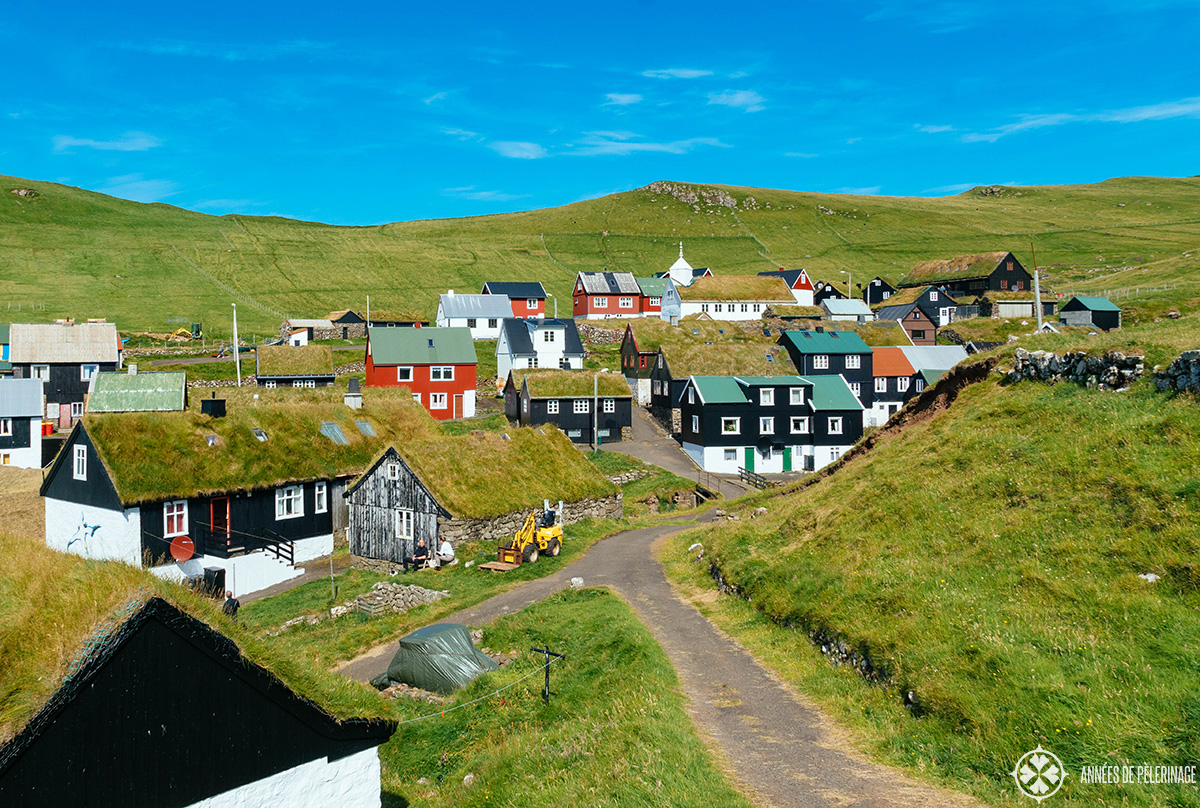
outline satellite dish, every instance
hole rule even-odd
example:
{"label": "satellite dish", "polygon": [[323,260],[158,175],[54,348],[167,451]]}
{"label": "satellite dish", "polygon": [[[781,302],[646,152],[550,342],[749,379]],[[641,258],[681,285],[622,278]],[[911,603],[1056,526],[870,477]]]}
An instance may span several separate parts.
{"label": "satellite dish", "polygon": [[173,558],[178,562],[182,562],[191,559],[195,553],[195,546],[193,540],[189,537],[185,535],[176,537],[172,540],[170,547],[170,552]]}
{"label": "satellite dish", "polygon": [[771,449],[774,442],[770,436],[763,436],[758,440],[756,445],[760,453],[764,454]]}

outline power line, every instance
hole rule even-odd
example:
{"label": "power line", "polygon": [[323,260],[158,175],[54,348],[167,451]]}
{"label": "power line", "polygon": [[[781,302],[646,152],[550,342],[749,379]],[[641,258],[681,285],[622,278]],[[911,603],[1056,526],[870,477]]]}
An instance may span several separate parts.
{"label": "power line", "polygon": [[415,717],[398,722],[401,725],[440,716],[444,718],[446,714],[490,698],[510,689],[521,682],[539,673],[558,661],[557,657],[538,667],[529,673],[509,684],[492,692],[468,702],[437,712]]}

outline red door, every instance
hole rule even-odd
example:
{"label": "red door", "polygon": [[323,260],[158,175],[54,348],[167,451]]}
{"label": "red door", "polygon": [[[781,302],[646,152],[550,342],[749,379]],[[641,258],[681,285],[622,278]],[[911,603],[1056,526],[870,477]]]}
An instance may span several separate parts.
{"label": "red door", "polygon": [[210,524],[213,541],[222,541],[228,547],[230,535],[230,501],[228,497],[216,498],[210,501]]}

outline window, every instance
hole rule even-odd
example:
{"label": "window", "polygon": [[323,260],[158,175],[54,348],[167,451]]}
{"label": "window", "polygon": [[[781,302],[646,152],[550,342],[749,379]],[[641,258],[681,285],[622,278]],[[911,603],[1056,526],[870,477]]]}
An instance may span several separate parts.
{"label": "window", "polygon": [[648,300],[648,304],[651,306],[661,306],[661,297],[650,297]]}
{"label": "window", "polygon": [[589,399],[575,399],[573,402],[573,412],[576,414],[584,414],[590,412]]}
{"label": "window", "polygon": [[81,381],[90,381],[98,372],[98,364],[83,364],[81,367]]}
{"label": "window", "polygon": [[549,400],[547,403],[547,413],[553,415],[559,413],[560,409],[560,404],[558,400]]}
{"label": "window", "polygon": [[528,413],[529,411],[530,403],[528,398],[522,398],[522,412]]}
{"label": "window", "polygon": [[608,302],[607,297],[599,296],[594,298],[593,305],[594,308],[608,308]]}
{"label": "window", "polygon": [[164,507],[164,538],[170,538],[187,534],[188,529],[187,518],[187,500],[182,500],[165,502]]}
{"label": "window", "polygon": [[1014,262],[1012,261],[1008,261],[1007,264],[1007,271],[1013,271],[1014,265],[1013,267]]}
{"label": "window", "polygon": [[807,434],[809,431],[809,419],[806,415],[799,417],[792,417],[790,421],[791,434]]}
{"label": "window", "polygon": [[615,399],[603,399],[603,413],[615,413]]}
{"label": "window", "polygon": [[488,321],[488,329],[496,329],[498,326],[498,318],[490,318]]}
{"label": "window", "polygon": [[740,434],[740,417],[721,417],[721,428],[722,434]]}
{"label": "window", "polygon": [[828,432],[832,435],[838,435],[842,434],[842,417],[828,417]]}
{"label": "window", "polygon": [[311,379],[298,379],[293,381],[293,388],[315,388],[316,384],[315,380]]}
{"label": "window", "polygon": [[719,313],[723,311],[723,304],[719,303],[715,303],[717,304],[714,304],[714,312],[715,312]]}
{"label": "window", "polygon": [[407,509],[398,509],[395,513],[395,532],[397,538],[412,540],[414,533],[414,511]]}
{"label": "window", "polygon": [[755,303],[752,307],[753,312],[758,313],[761,311],[761,304]]}
{"label": "window", "polygon": [[919,393],[923,391],[924,387],[924,381],[921,379],[917,379],[915,382],[915,392]]}
{"label": "window", "polygon": [[431,380],[452,381],[454,378],[454,366],[434,366],[430,368]]}
{"label": "window", "polygon": [[848,369],[857,369],[861,367],[861,357],[858,355],[847,355],[845,358],[845,367]]}
{"label": "window", "polygon": [[814,369],[829,369],[829,355],[815,355],[813,359],[813,365]]}
{"label": "window", "polygon": [[538,299],[534,298],[528,298],[526,301],[527,310],[536,310],[538,307]]}
{"label": "window", "polygon": [[619,308],[626,309],[633,309],[633,297],[619,297]]}
{"label": "window", "polygon": [[0,419],[0,436],[11,436],[13,433],[13,420],[10,418],[6,419]]}
{"label": "window", "polygon": [[397,381],[402,383],[405,382],[409,382],[413,381],[413,368],[410,366],[397,367]]}
{"label": "window", "polygon": [[724,449],[724,460],[736,462],[737,458],[737,453],[736,449]]}
{"label": "window", "polygon": [[73,450],[73,479],[86,481],[87,477],[87,447],[82,445],[76,445]]}
{"label": "window", "polygon": [[265,442],[268,440],[268,436],[264,429],[258,428],[253,428],[252,432],[255,438],[260,442]]}
{"label": "window", "polygon": [[898,377],[897,380],[897,391],[901,393],[907,392],[909,388],[910,383],[910,379],[907,377]]}
{"label": "window", "polygon": [[695,404],[695,387],[689,387],[688,392],[688,404]]}
{"label": "window", "polygon": [[694,434],[698,434],[700,431],[700,420],[698,415],[691,415],[691,430]]}
{"label": "window", "polygon": [[415,402],[419,404],[421,403],[421,395],[418,393],[414,393],[413,392],[412,397]]}
{"label": "window", "polygon": [[33,365],[32,368],[33,378],[48,382],[50,381],[49,365]]}
{"label": "window", "polygon": [[400,467],[398,463],[389,463],[387,467],[387,478],[390,480],[396,480],[400,479]]}
{"label": "window", "polygon": [[582,431],[579,429],[572,429],[567,431],[568,437],[573,438],[578,438],[582,437]]}
{"label": "window", "polygon": [[314,489],[314,498],[315,502],[314,509],[314,513],[324,513],[328,511],[327,483],[323,481],[316,483]]}
{"label": "window", "polygon": [[926,338],[926,334],[925,330],[913,330],[911,333],[912,338],[915,340],[921,340]]}
{"label": "window", "polygon": [[447,408],[447,393],[430,393],[430,400],[429,405],[431,410]]}
{"label": "window", "polygon": [[760,417],[759,430],[760,435],[770,434],[774,434],[774,417]]}
{"label": "window", "polygon": [[887,393],[887,377],[875,377],[875,385],[874,389],[876,393]]}
{"label": "window", "polygon": [[774,388],[764,388],[760,390],[760,406],[774,406]]}
{"label": "window", "polygon": [[303,500],[303,486],[288,486],[276,490],[275,500],[276,504],[276,520],[296,518],[304,515]]}
{"label": "window", "polygon": [[539,368],[539,356],[535,355],[527,359],[527,367],[532,368]]}
{"label": "window", "polygon": [[83,402],[72,402],[70,406],[71,416],[73,418],[80,418],[84,413],[84,406]]}
{"label": "window", "polygon": [[556,340],[556,332],[552,330],[543,330],[543,341],[546,343],[554,343]]}
{"label": "window", "polygon": [[932,290],[929,294],[929,299],[932,303],[938,301],[938,292]]}
{"label": "window", "polygon": [[11,453],[0,453],[0,465],[7,466],[11,464]]}
{"label": "window", "polygon": [[856,398],[861,396],[861,387],[860,383],[854,382],[856,383],[849,383],[849,387],[851,391]]}
{"label": "window", "polygon": [[800,405],[804,403],[803,388],[798,387],[794,387],[789,389],[790,395],[790,403],[793,405]]}
{"label": "window", "polygon": [[1016,279],[1013,283],[1013,290],[1020,291],[1022,288],[1022,281]]}
{"label": "window", "polygon": [[890,296],[891,293],[887,291],[883,291],[882,294],[882,299],[887,300]]}
{"label": "window", "polygon": [[264,388],[269,389],[276,389],[276,381],[272,380],[268,380],[264,382]]}
{"label": "window", "polygon": [[709,304],[707,303],[702,303],[701,306],[701,311],[704,312],[708,312],[709,310]]}
{"label": "window", "polygon": [[475,329],[477,326],[477,318],[468,318],[466,324],[469,329]]}
{"label": "window", "polygon": [[1007,290],[1008,286],[1008,280],[1006,279],[1001,279],[1000,284],[1000,288],[1003,290]]}

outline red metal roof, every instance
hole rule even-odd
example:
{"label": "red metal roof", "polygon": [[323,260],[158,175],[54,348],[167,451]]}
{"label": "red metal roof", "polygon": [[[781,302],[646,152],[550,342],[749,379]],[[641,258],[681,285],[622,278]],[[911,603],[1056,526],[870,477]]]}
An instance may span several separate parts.
{"label": "red metal roof", "polygon": [[913,367],[899,347],[874,347],[873,352],[872,366],[874,376],[883,377],[909,377],[915,372]]}

